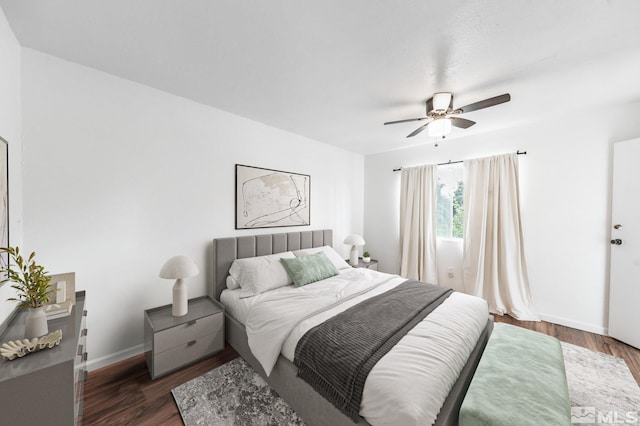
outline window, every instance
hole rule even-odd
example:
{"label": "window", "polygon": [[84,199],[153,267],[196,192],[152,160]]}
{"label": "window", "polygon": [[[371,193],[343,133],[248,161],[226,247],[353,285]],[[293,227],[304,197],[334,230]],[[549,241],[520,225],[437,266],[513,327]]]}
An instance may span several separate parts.
{"label": "window", "polygon": [[437,173],[438,177],[437,184],[437,236],[447,238],[463,238],[463,192],[464,188],[463,177],[463,163],[439,166]]}

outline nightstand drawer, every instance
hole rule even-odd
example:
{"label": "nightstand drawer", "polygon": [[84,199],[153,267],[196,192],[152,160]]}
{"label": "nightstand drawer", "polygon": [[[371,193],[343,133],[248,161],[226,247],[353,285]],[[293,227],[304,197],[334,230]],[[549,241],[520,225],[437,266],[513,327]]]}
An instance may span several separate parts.
{"label": "nightstand drawer", "polygon": [[202,296],[188,301],[188,314],[176,318],[172,314],[172,304],[146,310],[144,314],[145,350],[145,357],[149,370],[152,379],[176,370],[187,364],[199,359],[213,354],[224,349],[224,308],[219,302],[206,296]]}
{"label": "nightstand drawer", "polygon": [[153,372],[154,376],[158,376],[170,371],[178,368],[207,355],[220,351],[224,348],[224,340],[223,333],[216,332],[194,340],[190,341],[161,353],[154,354]]}
{"label": "nightstand drawer", "polygon": [[223,313],[220,312],[215,314],[195,320],[158,332],[154,334],[154,353],[158,354],[177,347],[181,347],[185,344],[211,334],[219,334],[223,327]]}

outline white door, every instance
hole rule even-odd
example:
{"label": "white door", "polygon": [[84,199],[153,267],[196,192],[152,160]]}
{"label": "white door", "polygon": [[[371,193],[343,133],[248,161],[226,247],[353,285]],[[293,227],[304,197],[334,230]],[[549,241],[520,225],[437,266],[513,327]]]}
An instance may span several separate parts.
{"label": "white door", "polygon": [[616,143],[614,147],[614,162],[612,196],[611,262],[610,275],[609,320],[609,335],[640,349],[640,186],[640,138],[628,141]]}

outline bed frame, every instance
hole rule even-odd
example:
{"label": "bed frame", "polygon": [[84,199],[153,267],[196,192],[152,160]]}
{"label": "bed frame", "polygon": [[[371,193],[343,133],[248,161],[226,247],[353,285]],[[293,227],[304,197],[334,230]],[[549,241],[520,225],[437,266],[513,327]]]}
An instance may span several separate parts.
{"label": "bed frame", "polygon": [[[337,425],[341,426],[370,425],[366,420],[360,417],[358,423],[354,422],[319,394],[308,384],[297,376],[297,369],[294,364],[285,358],[280,356],[270,376],[267,377],[262,367],[250,350],[244,325],[225,311],[225,336],[227,341],[269,384],[296,412],[308,425]],[[221,292],[226,288],[226,279],[230,267],[235,259],[246,258],[327,245],[333,246],[333,231],[328,229],[322,230],[223,238],[213,239],[213,282],[209,290],[209,296],[219,301]],[[436,421],[436,425],[457,425],[459,410],[483,351],[493,328],[493,318],[489,316],[486,326],[459,377],[446,400]]]}

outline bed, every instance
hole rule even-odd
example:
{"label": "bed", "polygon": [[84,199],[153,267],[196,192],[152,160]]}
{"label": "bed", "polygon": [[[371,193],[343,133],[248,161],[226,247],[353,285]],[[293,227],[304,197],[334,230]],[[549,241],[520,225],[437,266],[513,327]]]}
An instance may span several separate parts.
{"label": "bed", "polygon": [[[225,335],[228,342],[309,425],[366,425],[370,424],[365,418],[358,416],[354,418],[346,415],[321,395],[305,381],[298,377],[298,369],[285,353],[276,355],[275,365],[266,367],[260,354],[260,361],[250,349],[249,338],[245,324],[247,319],[241,309],[229,306],[225,311]],[[230,268],[236,259],[245,259],[333,245],[333,230],[322,230],[221,238],[213,239],[213,282],[209,290],[210,297],[221,300],[222,292],[226,289]],[[459,409],[474,372],[493,327],[493,321],[487,311],[486,318],[482,316],[482,323],[475,344],[471,344],[470,353],[442,404],[434,424],[439,425],[457,425]],[[384,274],[370,279],[385,279],[385,286],[400,277],[388,278]],[[348,274],[355,274],[355,271],[344,271]],[[335,280],[344,279],[340,274]]]}

